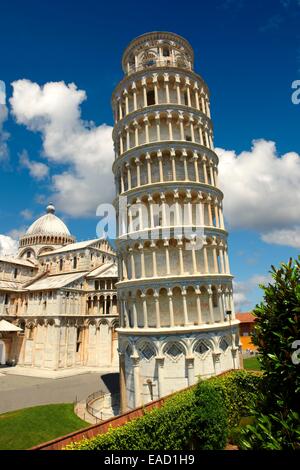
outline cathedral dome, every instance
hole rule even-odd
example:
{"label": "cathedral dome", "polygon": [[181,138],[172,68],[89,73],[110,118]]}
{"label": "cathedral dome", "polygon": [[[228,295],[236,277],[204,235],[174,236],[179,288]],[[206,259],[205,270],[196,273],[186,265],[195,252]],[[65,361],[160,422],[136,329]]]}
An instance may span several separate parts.
{"label": "cathedral dome", "polygon": [[50,251],[67,244],[74,243],[75,239],[71,234],[64,222],[60,218],[55,215],[55,209],[54,205],[50,203],[46,209],[46,214],[42,216],[32,223],[24,235],[20,238],[19,247],[19,256],[23,257],[24,256],[31,257],[31,251],[36,256],[46,251]]}
{"label": "cathedral dome", "polygon": [[50,203],[47,207],[47,213],[39,218],[34,222],[32,224],[27,230],[26,235],[37,235],[58,236],[69,236],[71,235],[66,225],[60,218],[55,215],[55,207]]}

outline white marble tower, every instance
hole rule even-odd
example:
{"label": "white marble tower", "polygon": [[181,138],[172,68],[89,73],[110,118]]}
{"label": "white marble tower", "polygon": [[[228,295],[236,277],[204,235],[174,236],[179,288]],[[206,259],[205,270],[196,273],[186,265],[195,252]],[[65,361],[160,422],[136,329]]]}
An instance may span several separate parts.
{"label": "white marble tower", "polygon": [[[218,186],[218,158],[214,151],[208,88],[202,78],[193,71],[194,62],[193,49],[185,39],[175,34],[166,32],[153,32],[141,36],[132,41],[124,52],[122,63],[125,76],[113,93],[112,101],[115,123],[113,134],[115,149],[114,171],[117,195],[115,203],[119,228],[117,244],[120,261],[120,281],[117,286],[121,313],[121,324],[119,334],[122,410],[131,409],[196,382],[198,376],[208,377],[226,370],[239,367],[238,344],[238,322],[235,318],[232,296],[232,284],[227,251],[227,233],[224,227],[222,204],[223,195]],[[191,235],[194,230],[198,237]]]}

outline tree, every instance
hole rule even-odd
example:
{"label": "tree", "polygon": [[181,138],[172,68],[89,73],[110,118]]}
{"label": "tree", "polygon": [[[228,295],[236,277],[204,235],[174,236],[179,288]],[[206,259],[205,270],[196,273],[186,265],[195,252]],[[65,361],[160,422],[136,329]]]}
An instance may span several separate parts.
{"label": "tree", "polygon": [[262,392],[254,414],[254,424],[246,428],[242,444],[243,448],[262,448],[277,449],[290,448],[294,449],[300,447],[300,421],[299,417],[300,405],[300,256],[297,261],[290,259],[287,264],[282,263],[278,270],[272,265],[271,272],[273,281],[266,286],[260,286],[264,291],[263,302],[254,309],[255,321],[252,341],[258,347],[259,359],[263,373],[263,385]]}

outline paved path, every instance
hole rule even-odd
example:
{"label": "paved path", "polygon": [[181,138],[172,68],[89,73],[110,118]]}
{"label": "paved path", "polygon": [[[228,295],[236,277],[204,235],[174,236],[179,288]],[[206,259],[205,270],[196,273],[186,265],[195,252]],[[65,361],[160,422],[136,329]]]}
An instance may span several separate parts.
{"label": "paved path", "polygon": [[27,407],[45,404],[58,403],[68,403],[82,400],[92,393],[101,389],[106,392],[114,393],[118,392],[118,374],[109,372],[107,373],[104,372],[100,373],[90,373],[74,376],[56,379],[30,377],[4,374],[0,376],[0,413],[11,411]]}

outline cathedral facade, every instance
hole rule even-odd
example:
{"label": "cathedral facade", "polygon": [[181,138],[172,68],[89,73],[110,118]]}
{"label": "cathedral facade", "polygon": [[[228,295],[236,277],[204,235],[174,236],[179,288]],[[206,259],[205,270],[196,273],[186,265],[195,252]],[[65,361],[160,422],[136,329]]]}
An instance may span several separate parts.
{"label": "cathedral facade", "polygon": [[18,255],[14,257],[0,257],[0,363],[41,369],[58,370],[85,366],[106,368],[118,366],[117,340],[118,315],[116,285],[118,275],[116,255],[106,240],[98,239],[76,242],[63,221],[55,215],[55,207],[50,203],[46,213],[32,224],[20,239]]}

